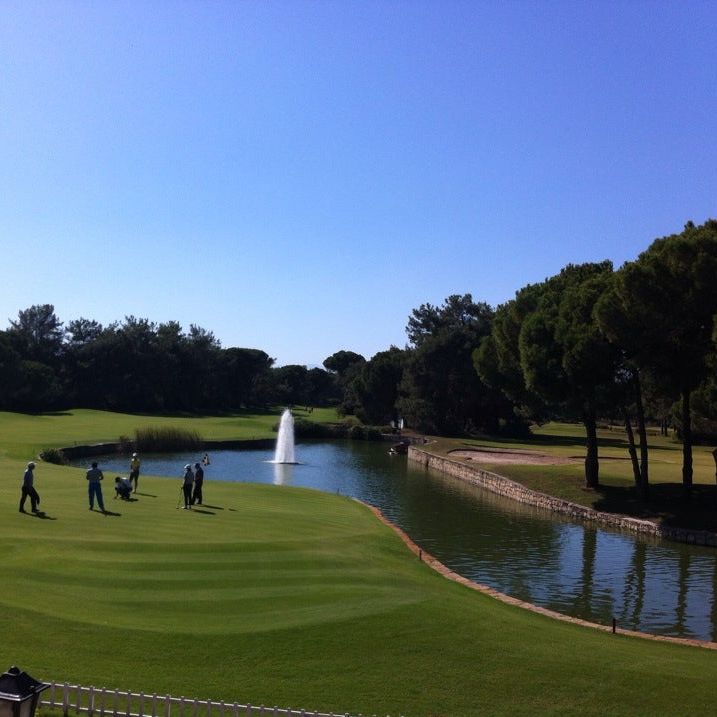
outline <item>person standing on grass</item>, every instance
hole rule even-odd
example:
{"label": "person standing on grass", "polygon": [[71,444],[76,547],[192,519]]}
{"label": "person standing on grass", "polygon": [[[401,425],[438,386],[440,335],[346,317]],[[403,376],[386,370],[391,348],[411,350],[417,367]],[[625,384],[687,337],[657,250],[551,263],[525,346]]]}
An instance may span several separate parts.
{"label": "person standing on grass", "polygon": [[89,508],[90,510],[94,510],[94,502],[96,497],[99,509],[102,513],[106,512],[104,507],[101,483],[104,477],[102,472],[98,467],[97,462],[93,462],[90,469],[87,471],[86,478],[88,482]]}
{"label": "person standing on grass", "polygon": [[185,472],[184,474],[182,487],[184,498],[184,509],[191,509],[191,503],[192,491],[194,479],[194,475],[190,464],[186,464],[184,468]]}
{"label": "person standing on grass", "polygon": [[21,498],[19,506],[19,512],[25,512],[24,508],[27,497],[30,496],[31,507],[31,511],[36,514],[38,511],[37,507],[41,499],[34,486],[34,476],[33,472],[36,464],[32,461],[27,464],[27,467],[23,477],[23,483],[21,489]]}
{"label": "person standing on grass", "polygon": [[201,506],[203,498],[202,493],[202,489],[204,476],[204,472],[199,462],[195,464],[193,493],[191,501],[192,504],[198,503]]}
{"label": "person standing on grass", "polygon": [[134,480],[134,492],[137,492],[138,483],[140,471],[140,460],[136,451],[132,456],[130,463],[130,472],[129,477],[130,485]]}

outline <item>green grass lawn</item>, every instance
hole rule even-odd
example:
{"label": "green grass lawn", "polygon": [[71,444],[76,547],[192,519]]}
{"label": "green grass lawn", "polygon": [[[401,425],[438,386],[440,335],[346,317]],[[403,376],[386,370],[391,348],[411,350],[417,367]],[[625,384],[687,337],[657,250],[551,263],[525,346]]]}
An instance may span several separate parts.
{"label": "green grass lawn", "polygon": [[[710,713],[717,702],[717,654],[711,651],[612,635],[553,620],[508,606],[445,579],[414,558],[396,535],[363,506],[347,498],[296,488],[215,482],[205,486],[207,505],[196,511],[176,510],[180,481],[143,475],[137,501],[129,504],[111,499],[111,485],[105,488],[108,516],[89,511],[83,471],[39,463],[35,475],[46,519],[16,512],[22,471],[30,447],[109,439],[132,431],[138,418],[91,412],[73,412],[67,416],[27,417],[0,413],[0,547],[0,666],[18,665],[40,679],[67,680],[89,685],[265,704],[378,715],[677,715]],[[187,419],[205,437],[242,437],[264,426],[267,436],[277,416]],[[246,431],[241,421],[255,424]]]}
{"label": "green grass lawn", "polygon": [[[272,429],[278,422],[280,411],[246,412],[217,417],[175,416],[151,416],[126,414],[84,409],[51,414],[34,415],[0,412],[0,455],[27,460],[44,448],[117,441],[121,435],[133,437],[135,429],[150,427],[173,427],[195,431],[203,438],[218,440],[264,438],[276,436]],[[298,406],[293,413],[298,417],[304,417],[316,422],[329,422],[338,420],[333,409],[316,408],[310,414]]]}
{"label": "green grass lawn", "polygon": [[712,447],[693,446],[694,472],[693,498],[687,502],[682,496],[682,445],[674,439],[653,434],[649,436],[649,464],[650,496],[647,502],[643,501],[635,489],[624,430],[620,427],[599,429],[600,487],[595,490],[585,488],[584,474],[585,436],[582,425],[551,423],[534,429],[532,438],[528,440],[474,440],[440,439],[426,447],[429,451],[448,456],[452,450],[473,446],[528,450],[576,459],[574,463],[558,465],[526,465],[486,464],[480,466],[517,481],[529,488],[603,511],[632,515],[680,527],[717,531],[717,488]]}

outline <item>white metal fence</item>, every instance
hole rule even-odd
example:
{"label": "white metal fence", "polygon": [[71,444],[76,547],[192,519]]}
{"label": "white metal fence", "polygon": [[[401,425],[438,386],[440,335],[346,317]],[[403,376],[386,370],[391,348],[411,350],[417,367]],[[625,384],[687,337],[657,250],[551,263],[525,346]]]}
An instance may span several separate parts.
{"label": "white metal fence", "polygon": [[41,694],[40,705],[48,707],[61,709],[66,717],[71,712],[90,717],[351,717],[346,713],[329,713],[300,709],[259,706],[247,704],[221,702],[151,694],[50,682],[50,687]]}

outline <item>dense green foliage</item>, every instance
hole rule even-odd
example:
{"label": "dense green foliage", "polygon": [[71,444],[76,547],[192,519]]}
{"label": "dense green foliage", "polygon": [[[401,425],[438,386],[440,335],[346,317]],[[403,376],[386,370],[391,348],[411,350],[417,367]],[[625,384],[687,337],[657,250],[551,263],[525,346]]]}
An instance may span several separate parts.
{"label": "dense green foliage", "polygon": [[343,397],[340,408],[344,413],[355,415],[365,422],[379,425],[394,424],[402,419],[412,429],[439,435],[461,435],[478,432],[523,432],[524,426],[513,410],[513,406],[500,391],[488,387],[474,371],[471,357],[475,348],[490,331],[494,311],[486,304],[474,302],[470,294],[449,296],[441,306],[425,304],[412,312],[406,329],[411,345],[405,349],[392,347],[375,355],[368,361],[349,352],[339,352],[325,361],[324,366],[342,366],[338,375]]}
{"label": "dense green foliage", "polygon": [[[690,404],[693,392],[700,391],[705,398],[708,392],[704,385],[714,382],[715,352],[714,332],[717,306],[717,222],[709,221],[698,228],[689,222],[681,234],[658,239],[633,262],[627,263],[616,275],[611,287],[599,301],[596,312],[603,331],[624,353],[636,370],[650,376],[664,397],[680,400],[680,410],[676,421],[684,444],[683,481],[686,494],[690,494],[692,482],[692,412]],[[702,401],[701,407],[709,411],[710,401]]]}
{"label": "dense green foliage", "polygon": [[351,396],[356,414],[362,421],[368,424],[387,425],[397,419],[397,403],[399,396],[399,385],[402,379],[407,356],[407,352],[392,346],[389,350],[377,353],[370,361],[358,364],[352,378],[347,387],[347,393]]}
{"label": "dense green foliage", "polygon": [[538,287],[538,298],[535,310],[528,315],[521,329],[519,340],[520,360],[527,389],[537,394],[549,405],[557,407],[564,415],[575,416],[585,424],[587,438],[586,483],[593,488],[599,484],[598,452],[596,426],[601,400],[609,393],[615,370],[615,350],[600,331],[592,316],[592,308],[611,278],[612,267],[609,262],[598,264],[570,265]]}
{"label": "dense green foliage", "polygon": [[274,360],[261,350],[235,347],[222,348],[212,333],[194,325],[185,333],[177,322],[172,321],[157,325],[148,320],[129,316],[123,322],[104,326],[84,318],[70,321],[64,329],[51,304],[24,309],[5,332],[0,332],[0,410],[40,411],[78,405],[97,408],[140,412],[213,411],[282,404],[325,405],[337,397],[333,378],[325,371],[301,366],[273,368]]}
{"label": "dense green foliage", "polygon": [[[587,437],[586,484],[594,489],[598,484],[598,445],[595,427],[599,415],[624,414],[635,480],[645,498],[648,488],[646,410],[655,419],[675,398],[681,401],[676,425],[683,442],[683,486],[688,496],[692,486],[692,394],[697,392],[705,426],[714,418],[711,386],[715,380],[715,321],[717,306],[717,222],[711,220],[699,228],[690,223],[681,234],[658,239],[633,262],[628,262],[614,274],[610,263],[569,266],[541,284],[520,289],[514,300],[498,308],[490,335],[473,355],[476,367],[483,380],[499,388],[513,400],[522,402],[525,411],[535,407],[537,397],[551,415],[569,419],[578,417],[585,423]],[[633,439],[630,414],[633,410],[637,417],[641,456],[639,464]]]}
{"label": "dense green foliage", "polygon": [[62,449],[54,447],[44,449],[39,452],[39,457],[42,461],[58,465],[69,465],[70,461],[65,454]]}

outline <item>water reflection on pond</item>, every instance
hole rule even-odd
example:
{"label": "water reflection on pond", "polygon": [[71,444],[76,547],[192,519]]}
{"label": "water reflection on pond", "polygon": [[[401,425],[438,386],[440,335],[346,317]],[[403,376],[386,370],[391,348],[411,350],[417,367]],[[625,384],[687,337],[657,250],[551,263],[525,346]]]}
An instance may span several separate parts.
{"label": "water reflection on pond", "polygon": [[[620,627],[676,636],[713,640],[717,637],[715,594],[717,579],[717,550],[650,539],[580,524],[500,497],[459,480],[407,462],[405,457],[388,455],[386,445],[359,442],[301,443],[296,450],[299,465],[272,465],[273,450],[214,451],[205,473],[205,492],[210,496],[212,480],[261,482],[308,487],[353,496],[380,508],[387,518],[402,528],[419,546],[462,575],[516,597],[570,615],[608,625],[615,616]],[[179,477],[183,464],[198,460],[197,456],[186,454],[142,455],[143,474]],[[100,465],[110,473],[126,474],[127,456],[101,456]]]}

